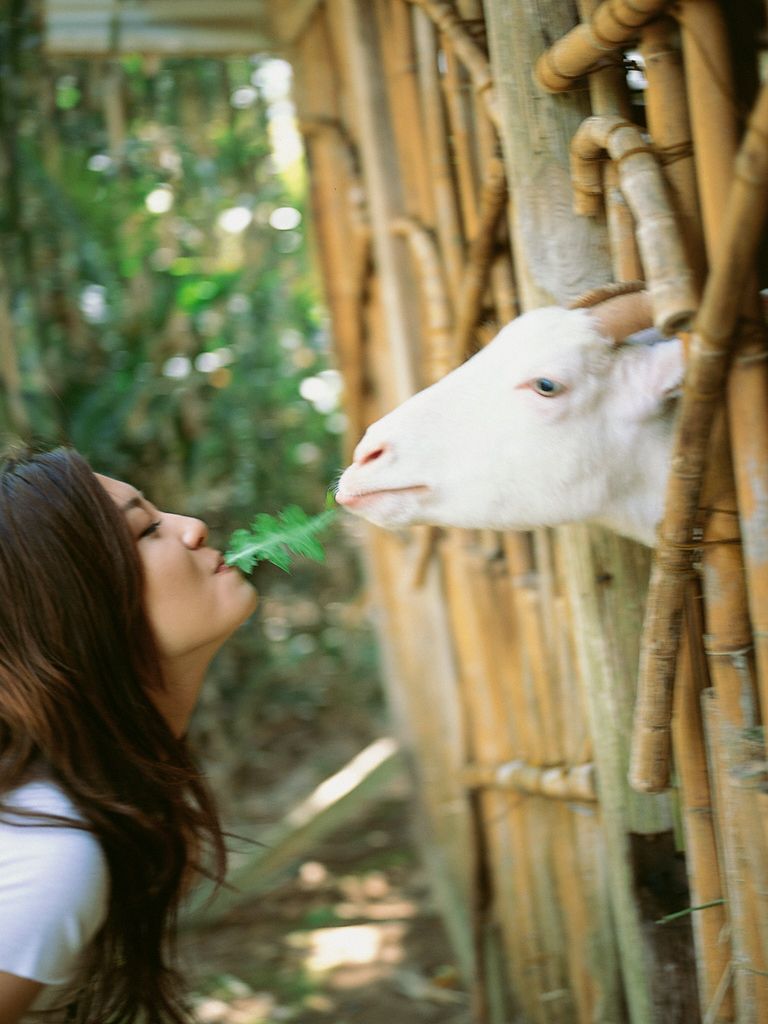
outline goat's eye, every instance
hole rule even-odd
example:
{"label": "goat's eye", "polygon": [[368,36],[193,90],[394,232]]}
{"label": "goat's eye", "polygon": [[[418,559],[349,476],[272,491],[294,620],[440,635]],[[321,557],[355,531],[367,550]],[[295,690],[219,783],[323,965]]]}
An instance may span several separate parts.
{"label": "goat's eye", "polygon": [[553,397],[562,393],[565,389],[564,385],[548,378],[535,378],[529,384],[535,392],[545,397]]}

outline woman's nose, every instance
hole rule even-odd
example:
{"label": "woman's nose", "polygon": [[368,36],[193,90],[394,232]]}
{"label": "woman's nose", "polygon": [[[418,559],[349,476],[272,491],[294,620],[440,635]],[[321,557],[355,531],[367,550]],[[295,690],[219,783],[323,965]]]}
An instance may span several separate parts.
{"label": "woman's nose", "polygon": [[182,538],[185,545],[191,549],[196,549],[204,545],[208,537],[208,527],[206,523],[199,519],[191,517],[182,517],[183,521],[182,530]]}

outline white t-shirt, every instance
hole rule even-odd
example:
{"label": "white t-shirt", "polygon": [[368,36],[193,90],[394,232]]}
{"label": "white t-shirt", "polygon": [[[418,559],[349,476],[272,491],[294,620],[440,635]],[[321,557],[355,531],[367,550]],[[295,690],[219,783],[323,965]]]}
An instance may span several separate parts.
{"label": "white t-shirt", "polygon": [[[0,970],[46,984],[23,1018],[24,1022],[37,1020],[36,1011],[58,1009],[78,970],[83,952],[103,922],[107,909],[109,878],[106,860],[98,840],[90,833],[77,828],[55,827],[34,824],[34,819],[3,816],[6,820],[0,820]],[[50,781],[32,781],[8,794],[6,804],[81,820],[81,816],[62,789]],[[57,1021],[57,1015],[47,1014],[40,1020]]]}

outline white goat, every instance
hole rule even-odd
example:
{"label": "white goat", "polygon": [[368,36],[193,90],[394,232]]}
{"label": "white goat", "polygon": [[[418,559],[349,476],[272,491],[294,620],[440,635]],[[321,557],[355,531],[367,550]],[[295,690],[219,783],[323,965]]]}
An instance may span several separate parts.
{"label": "white goat", "polygon": [[677,339],[656,344],[621,344],[630,336],[652,324],[648,293],[638,291],[604,299],[589,308],[546,307],[524,314],[505,327],[490,344],[442,380],[415,395],[368,428],[338,484],[337,501],[348,510],[389,529],[419,523],[473,528],[520,529],[590,520],[652,546],[663,508],[674,415],[673,397],[684,375],[681,345]]}

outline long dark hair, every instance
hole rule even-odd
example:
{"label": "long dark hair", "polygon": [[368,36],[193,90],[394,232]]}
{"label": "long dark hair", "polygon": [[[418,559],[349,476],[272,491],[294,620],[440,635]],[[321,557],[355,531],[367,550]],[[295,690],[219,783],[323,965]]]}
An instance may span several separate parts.
{"label": "long dark hair", "polygon": [[225,866],[224,844],[213,800],[182,739],[175,736],[150,697],[163,686],[158,650],[144,608],[141,564],[126,522],[81,455],[62,448],[43,453],[24,452],[0,459],[0,812],[9,809],[8,792],[40,771],[62,787],[84,818],[80,824],[99,838],[108,863],[111,887],[106,922],[90,949],[85,984],[76,1001],[78,1021],[127,1024],[144,1018],[158,1024],[178,1024],[189,1021],[173,961],[172,939],[179,902],[191,873],[197,870],[222,880]]}

